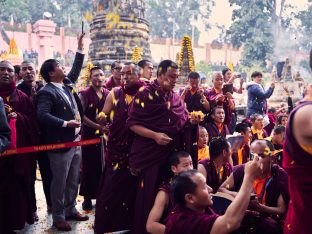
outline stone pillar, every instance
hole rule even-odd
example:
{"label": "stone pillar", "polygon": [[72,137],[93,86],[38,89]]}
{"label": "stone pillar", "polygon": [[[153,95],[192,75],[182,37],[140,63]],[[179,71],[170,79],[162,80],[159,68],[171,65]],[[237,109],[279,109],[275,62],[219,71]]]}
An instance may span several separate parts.
{"label": "stone pillar", "polygon": [[205,62],[207,63],[211,63],[211,44],[210,43],[206,43],[205,45],[205,49],[206,53],[204,54],[206,54],[205,58]]}
{"label": "stone pillar", "polygon": [[39,50],[38,52],[39,56],[38,60],[39,64],[39,66],[47,59],[53,58],[53,47],[54,47],[53,43],[53,39],[56,27],[56,25],[53,21],[49,20],[41,19],[43,20],[39,20],[33,25],[35,34],[36,32],[37,38],[37,42]]}
{"label": "stone pillar", "polygon": [[63,58],[65,54],[65,32],[64,27],[60,27],[60,32],[61,48],[61,52],[60,52]]}
{"label": "stone pillar", "polygon": [[31,51],[29,50],[33,49],[32,44],[32,25],[29,23],[26,24],[27,40],[27,51]]}
{"label": "stone pillar", "polygon": [[166,38],[166,45],[165,43],[166,47],[166,52],[165,57],[166,55],[167,59],[171,59],[171,55],[170,51],[172,42],[172,39],[170,38]]}

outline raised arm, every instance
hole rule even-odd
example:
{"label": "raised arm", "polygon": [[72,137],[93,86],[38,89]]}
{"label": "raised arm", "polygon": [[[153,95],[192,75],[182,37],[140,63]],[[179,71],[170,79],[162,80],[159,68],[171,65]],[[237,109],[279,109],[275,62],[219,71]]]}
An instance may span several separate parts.
{"label": "raised arm", "polygon": [[250,200],[250,196],[253,183],[255,177],[259,177],[262,172],[261,168],[262,168],[259,158],[255,157],[253,161],[246,164],[245,169],[245,174],[242,185],[237,195],[231,204],[228,208],[223,216],[218,217],[212,227],[211,234],[223,234],[230,233],[235,230],[238,229],[244,216]]}
{"label": "raised arm", "polygon": [[77,36],[78,44],[78,49],[76,53],[72,68],[71,69],[67,76],[68,79],[73,83],[75,83],[77,80],[81,71],[84,59],[83,48],[84,44],[83,39],[85,34],[83,33],[84,34],[80,34]]}

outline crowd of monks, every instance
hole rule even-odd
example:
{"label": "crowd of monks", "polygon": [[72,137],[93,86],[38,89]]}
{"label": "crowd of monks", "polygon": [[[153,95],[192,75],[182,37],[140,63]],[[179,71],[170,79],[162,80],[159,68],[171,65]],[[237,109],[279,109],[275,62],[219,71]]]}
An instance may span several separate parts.
{"label": "crowd of monks", "polygon": [[[178,90],[179,69],[175,62],[168,60],[160,61],[153,79],[153,63],[144,59],[137,64],[114,61],[111,66],[111,76],[106,81],[102,68],[95,66],[90,70],[90,86],[80,91],[79,95],[84,113],[81,132],[82,139],[91,139],[104,136],[104,143],[82,147],[82,156],[79,193],[85,198],[81,207],[85,210],[95,209],[94,231],[98,234],[128,230],[135,234],[148,233],[247,233],[294,233],[308,233],[307,226],[298,226],[293,199],[289,186],[299,195],[302,187],[297,188],[295,183],[304,183],[297,178],[290,182],[286,171],[296,175],[296,164],[303,160],[294,157],[296,151],[308,158],[303,161],[311,166],[311,146],[307,143],[294,145],[298,136],[291,129],[292,120],[296,124],[295,114],[310,104],[309,99],[299,104],[293,111],[284,105],[267,108],[266,116],[255,113],[238,124],[235,108],[235,100],[231,91],[222,88],[236,79],[229,69],[212,74],[212,88],[201,87],[200,77],[197,72],[190,72],[186,84]],[[23,228],[25,222],[32,223],[36,221],[33,198],[35,191],[31,185],[33,180],[31,154],[24,154],[16,157],[0,158],[0,211],[0,226],[6,227],[5,231]],[[15,139],[10,147],[20,147],[39,144],[35,112],[35,97],[16,88],[15,82],[3,86],[5,76],[10,76],[11,65],[7,62],[1,62],[0,71],[0,93],[8,107],[13,108],[16,115]],[[233,202],[223,211],[212,209],[213,197],[222,194],[227,194]],[[238,147],[233,147],[227,139],[227,135],[240,135],[243,140]],[[48,210],[52,205],[48,193],[46,193]],[[242,93],[242,81],[240,88],[234,87],[233,92]],[[311,183],[311,179],[300,176],[307,184]],[[291,208],[290,216],[285,221],[286,213]],[[311,176],[305,167],[302,173]],[[92,199],[96,199],[94,208]],[[17,216],[14,207],[19,210]]]}

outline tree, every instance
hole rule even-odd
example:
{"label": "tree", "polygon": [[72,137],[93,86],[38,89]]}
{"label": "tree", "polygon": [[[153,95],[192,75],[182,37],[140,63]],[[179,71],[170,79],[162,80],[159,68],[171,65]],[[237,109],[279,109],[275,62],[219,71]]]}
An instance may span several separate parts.
{"label": "tree", "polygon": [[[173,31],[175,31],[175,35],[177,38],[181,38],[185,35],[191,35],[192,33],[191,19],[193,14],[195,17],[195,19],[201,17],[204,21],[207,28],[209,28],[209,24],[208,19],[211,12],[211,8],[214,4],[214,0],[165,0],[167,1],[159,0],[147,0],[147,10],[146,17],[150,25],[150,32],[152,36],[157,36],[163,38],[173,38]],[[198,41],[199,36],[199,32],[195,26],[195,41]]]}
{"label": "tree", "polygon": [[312,20],[311,22],[312,16],[312,0],[309,0],[310,5],[309,5],[308,9],[305,10],[300,12],[296,15],[296,18],[300,20],[300,25],[298,28],[300,31],[300,41],[301,49],[304,51],[308,51],[311,49],[312,45],[311,36],[312,38]]}

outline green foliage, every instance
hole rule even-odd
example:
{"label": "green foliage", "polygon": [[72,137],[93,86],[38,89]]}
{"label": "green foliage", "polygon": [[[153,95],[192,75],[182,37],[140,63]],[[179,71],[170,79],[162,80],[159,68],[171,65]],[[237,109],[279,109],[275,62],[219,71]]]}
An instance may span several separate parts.
{"label": "green foliage", "polygon": [[207,75],[208,73],[209,75],[212,71],[212,69],[211,65],[203,62],[199,62],[201,63],[198,63],[195,65],[196,71],[200,71]]}
{"label": "green foliage", "polygon": [[273,30],[272,26],[276,24],[275,1],[269,0],[255,0],[251,1],[239,0],[229,0],[232,7],[234,4],[237,8],[233,12],[233,23],[227,33],[227,34],[234,46],[239,47],[244,44],[244,50],[242,63],[247,66],[252,66],[255,62],[260,64],[261,68],[265,66],[265,60],[270,58],[273,52]]}
{"label": "green foliage", "polygon": [[307,51],[311,50],[312,44],[311,38],[312,36],[312,0],[309,0],[310,3],[308,8],[306,10],[302,11],[297,14],[296,18],[300,20],[300,26],[298,29],[300,30],[301,34],[300,43],[302,50]]}
{"label": "green foliage", "polygon": [[[176,25],[175,28],[175,37],[180,39],[185,35],[191,35],[192,33],[191,19],[194,12],[196,18],[200,16],[205,20],[205,24],[208,29],[209,25],[208,19],[211,12],[211,8],[214,4],[214,0],[208,0],[204,1],[200,0],[165,0],[167,1],[159,0],[147,0],[147,10],[146,17],[150,24],[150,31],[152,36],[156,36],[164,38],[173,38],[173,18]],[[199,36],[199,32],[195,25],[195,41],[198,41]],[[170,19],[171,23],[167,21]]]}

